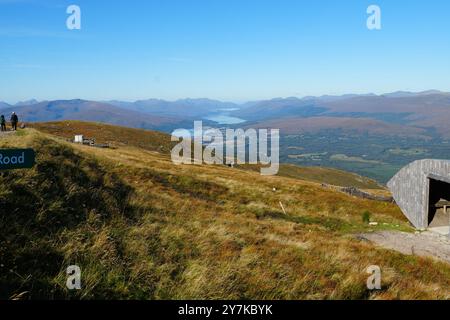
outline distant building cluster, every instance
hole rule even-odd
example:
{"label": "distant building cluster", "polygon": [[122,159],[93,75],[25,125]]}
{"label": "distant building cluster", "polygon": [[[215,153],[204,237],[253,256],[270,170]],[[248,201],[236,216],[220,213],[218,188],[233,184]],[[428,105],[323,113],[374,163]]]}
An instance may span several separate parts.
{"label": "distant building cluster", "polygon": [[75,135],[73,142],[74,143],[76,143],[90,146],[100,148],[110,148],[110,145],[108,144],[98,144],[94,138],[86,138],[82,135]]}

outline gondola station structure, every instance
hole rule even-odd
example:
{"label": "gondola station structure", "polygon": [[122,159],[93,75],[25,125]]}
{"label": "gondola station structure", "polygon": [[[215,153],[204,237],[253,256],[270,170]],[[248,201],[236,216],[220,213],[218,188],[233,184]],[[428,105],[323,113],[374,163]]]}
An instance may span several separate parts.
{"label": "gondola station structure", "polygon": [[417,229],[422,230],[433,228],[438,228],[445,229],[450,223],[450,160],[439,160],[427,159],[413,162],[402,169],[388,182],[388,186],[397,204],[408,219]]}

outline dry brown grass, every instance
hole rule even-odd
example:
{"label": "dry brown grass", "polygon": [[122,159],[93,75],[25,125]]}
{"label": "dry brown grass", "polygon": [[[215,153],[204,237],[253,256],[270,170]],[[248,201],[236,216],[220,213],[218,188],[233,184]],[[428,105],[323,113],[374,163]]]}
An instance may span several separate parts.
{"label": "dry brown grass", "polygon": [[171,149],[172,144],[168,135],[160,132],[148,130],[142,130],[125,127],[115,126],[107,124],[77,121],[72,120],[70,121],[38,123],[30,123],[29,126],[43,132],[62,138],[73,140],[75,135],[84,135],[85,138],[95,138],[97,143],[108,143],[114,146],[134,146],[142,149],[164,153],[169,153]]}
{"label": "dry brown grass", "polygon": [[[99,149],[62,142],[28,129],[25,137],[12,137],[0,142],[1,145],[36,145],[36,140],[49,139],[56,145],[62,145],[81,157],[93,160],[112,177],[118,176],[122,183],[132,189],[128,201],[130,212],[104,219],[93,211],[76,228],[65,228],[52,235],[47,244],[62,254],[65,259],[54,273],[47,274],[43,292],[36,294],[30,293],[28,297],[48,297],[57,296],[77,298],[202,299],[450,299],[450,266],[445,263],[377,248],[370,244],[356,240],[353,234],[375,228],[411,230],[398,208],[391,204],[359,199],[322,188],[315,183],[280,177],[263,177],[254,172],[220,166],[173,166],[168,155],[141,149],[134,146],[119,146],[117,150]],[[76,262],[83,270],[83,291],[71,293],[64,290],[65,277],[64,266]],[[365,269],[371,265],[379,265],[383,272],[383,289],[377,292],[367,291]],[[368,210],[373,218],[380,225],[372,228],[362,221],[361,215]],[[279,205],[280,200],[286,208],[287,216],[283,213]],[[11,293],[21,293],[25,285]]]}
{"label": "dry brown grass", "polygon": [[[331,168],[319,167],[304,167],[288,164],[280,164],[278,176],[279,176],[297,179],[305,181],[310,181],[318,183],[344,187],[355,187],[361,189],[372,190],[376,192],[385,192],[384,187],[373,180],[359,175]],[[244,165],[238,167],[255,171],[260,171],[260,166],[254,165]]]}

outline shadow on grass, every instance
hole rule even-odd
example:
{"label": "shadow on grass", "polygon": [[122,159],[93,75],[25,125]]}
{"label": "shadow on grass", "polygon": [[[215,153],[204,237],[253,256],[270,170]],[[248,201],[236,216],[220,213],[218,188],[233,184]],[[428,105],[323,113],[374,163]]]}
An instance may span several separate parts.
{"label": "shadow on grass", "polygon": [[63,266],[65,259],[62,247],[63,243],[57,243],[64,233],[86,223],[89,215],[95,215],[99,223],[106,223],[116,216],[133,219],[133,210],[127,203],[132,190],[116,176],[105,171],[95,160],[79,156],[69,147],[57,144],[53,140],[36,140],[33,147],[37,152],[37,165],[31,170],[11,171],[2,173],[0,189],[0,299],[10,299],[12,295],[29,291],[26,297],[34,299],[47,298],[62,298],[67,296],[67,292],[60,286],[56,286],[52,281],[58,274]]}

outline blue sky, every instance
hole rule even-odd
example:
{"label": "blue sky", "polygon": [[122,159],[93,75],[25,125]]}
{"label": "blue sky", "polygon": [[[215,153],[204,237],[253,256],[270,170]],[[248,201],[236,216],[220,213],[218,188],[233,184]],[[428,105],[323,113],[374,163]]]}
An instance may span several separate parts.
{"label": "blue sky", "polygon": [[[387,1],[371,0],[130,0],[0,0],[0,101],[14,102],[26,99],[64,99],[77,98],[101,100],[108,99],[130,100],[152,98],[170,99],[204,97],[234,101],[241,101],[291,96],[372,92],[381,93],[399,90],[421,91],[431,89],[450,90],[450,0],[391,0]],[[382,30],[371,31],[366,28],[367,7],[372,4],[378,4],[382,11]],[[66,26],[66,8],[73,3],[81,7],[82,30],[68,30]]]}

